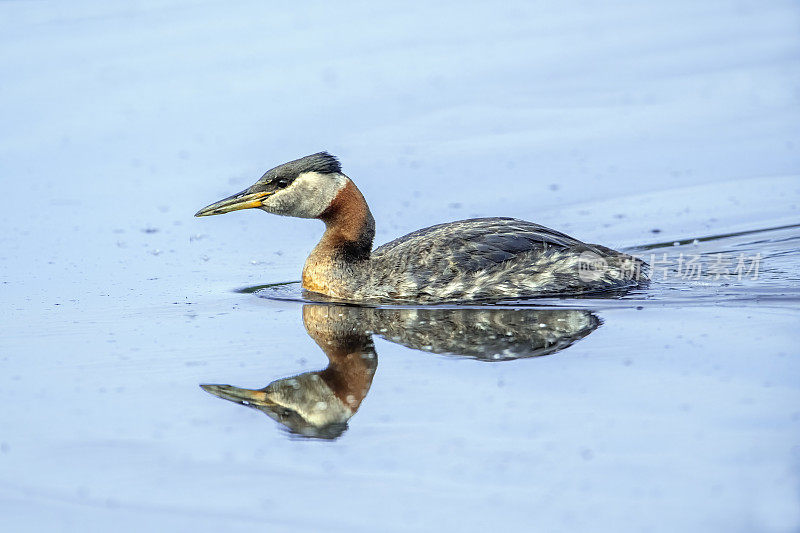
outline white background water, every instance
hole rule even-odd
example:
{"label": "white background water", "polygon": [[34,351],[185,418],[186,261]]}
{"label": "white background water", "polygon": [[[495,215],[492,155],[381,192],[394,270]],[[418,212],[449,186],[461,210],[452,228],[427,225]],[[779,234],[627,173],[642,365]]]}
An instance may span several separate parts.
{"label": "white background water", "polygon": [[302,262],[321,232],[319,223],[247,212],[193,220],[196,209],[246,187],[273,165],[324,149],[336,154],[367,197],[377,220],[379,244],[425,225],[474,216],[515,216],[545,224],[591,242],[626,248],[800,223],[800,9],[794,1],[575,2],[397,4],[311,3],[295,6],[256,2],[0,2],[0,177],[5,201],[0,213],[0,517],[8,531],[177,530],[318,530],[795,531],[800,527],[800,362],[798,358],[798,230],[790,229],[678,247],[686,253],[763,253],[764,283],[725,284],[669,278],[622,306],[588,302],[605,324],[559,355],[493,364],[428,354],[376,339],[379,365],[371,391],[342,437],[332,442],[292,438],[264,415],[214,398],[197,387],[206,381],[258,388],[277,378],[326,366],[325,357],[303,331],[299,305],[233,292],[238,287],[298,279]]}

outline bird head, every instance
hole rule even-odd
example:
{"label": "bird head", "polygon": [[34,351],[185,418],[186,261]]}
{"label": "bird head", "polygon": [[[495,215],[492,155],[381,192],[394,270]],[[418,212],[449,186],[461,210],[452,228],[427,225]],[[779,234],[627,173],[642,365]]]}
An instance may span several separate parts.
{"label": "bird head", "polygon": [[319,152],[278,166],[268,171],[252,186],[238,193],[206,206],[195,214],[196,217],[216,215],[243,209],[255,208],[279,215],[307,218],[317,218],[327,209],[349,180],[341,171],[341,167],[337,159],[326,152]]}

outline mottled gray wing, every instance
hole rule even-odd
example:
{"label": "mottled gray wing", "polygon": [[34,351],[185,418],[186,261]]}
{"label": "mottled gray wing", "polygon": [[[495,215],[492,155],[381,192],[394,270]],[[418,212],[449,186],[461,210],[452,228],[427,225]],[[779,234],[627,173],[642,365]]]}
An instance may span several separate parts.
{"label": "mottled gray wing", "polygon": [[401,262],[410,261],[418,268],[429,270],[444,270],[456,265],[460,271],[475,271],[487,268],[509,260],[521,253],[546,250],[550,248],[562,249],[575,246],[589,246],[562,233],[534,223],[511,218],[478,218],[442,224],[419,230],[388,243],[376,249],[372,255],[377,259],[386,256]]}

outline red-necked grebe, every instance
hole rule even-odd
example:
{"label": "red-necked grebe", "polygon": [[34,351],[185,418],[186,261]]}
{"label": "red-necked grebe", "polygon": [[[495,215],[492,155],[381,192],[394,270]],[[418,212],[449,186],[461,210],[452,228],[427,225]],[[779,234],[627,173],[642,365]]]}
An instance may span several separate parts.
{"label": "red-necked grebe", "polygon": [[274,167],[248,189],[201,209],[195,216],[209,216],[247,208],[258,208],[278,215],[321,219],[326,225],[325,233],[306,261],[302,274],[302,288],[335,298],[354,301],[435,302],[489,300],[584,293],[629,288],[644,279],[645,264],[638,259],[599,245],[587,244],[541,225],[512,218],[480,218],[442,224],[419,230],[372,250],[375,227],[374,219],[362,194],[350,178],[343,174],[338,160],[325,151]]}

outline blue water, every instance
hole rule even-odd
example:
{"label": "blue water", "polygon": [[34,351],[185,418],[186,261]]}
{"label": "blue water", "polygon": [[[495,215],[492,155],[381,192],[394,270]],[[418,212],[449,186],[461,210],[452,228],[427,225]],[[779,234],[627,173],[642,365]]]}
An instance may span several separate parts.
{"label": "blue water", "polygon": [[[300,6],[172,0],[119,5],[102,2],[0,2],[0,172],[5,200],[0,218],[0,514],[3,531],[236,531],[260,528],[270,531],[797,531],[800,526],[800,366],[796,332],[800,317],[800,130],[798,5],[794,2],[604,2],[401,5],[312,3]],[[476,216],[514,216],[635,254],[654,264],[652,283],[623,297],[511,301],[489,306],[344,306],[311,300],[296,284],[305,257],[323,231],[320,223],[248,212],[194,220],[196,209],[244,188],[275,164],[324,149],[336,154],[369,201],[382,243],[424,226]],[[260,390],[274,381],[284,403],[279,410],[257,393],[235,403],[208,394],[201,383]],[[332,382],[353,408],[343,409],[312,376]],[[315,424],[294,420],[287,398],[303,410]]]}

